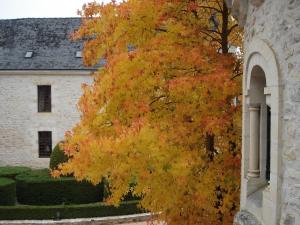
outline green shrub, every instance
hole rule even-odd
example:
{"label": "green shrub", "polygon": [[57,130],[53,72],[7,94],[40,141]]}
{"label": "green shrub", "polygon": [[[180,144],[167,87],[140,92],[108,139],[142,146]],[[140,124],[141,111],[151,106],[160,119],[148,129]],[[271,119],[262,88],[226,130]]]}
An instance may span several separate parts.
{"label": "green shrub", "polygon": [[49,175],[49,171],[46,169],[42,170],[36,170],[16,176],[17,186],[17,196],[18,202],[22,204],[37,205],[45,205],[68,204],[76,204],[85,203],[98,202],[103,200],[103,185],[99,185],[95,186],[87,182],[78,182],[72,177],[53,178]]}
{"label": "green shrub", "polygon": [[50,169],[57,169],[58,165],[67,161],[68,160],[68,156],[64,154],[63,150],[61,149],[60,149],[59,145],[63,142],[59,142],[55,147],[52,152],[50,156],[50,163],[49,165]]}
{"label": "green shrub", "polygon": [[23,205],[15,206],[4,206],[0,207],[0,220],[14,220],[47,219],[54,219],[81,218],[102,217],[107,216],[126,215],[140,213],[145,212],[138,207],[138,201],[131,201],[129,202],[122,202],[119,207],[109,206],[102,203],[97,203],[77,205],[39,206],[27,206]]}
{"label": "green shrub", "polygon": [[134,190],[137,184],[135,177],[134,179],[133,177],[129,185],[130,186],[130,190],[124,197],[123,195],[123,200],[125,201],[140,200],[141,200],[141,197],[137,196],[133,194],[133,190]]}
{"label": "green shrub", "polygon": [[124,196],[123,197],[124,202],[125,201],[140,200],[141,200],[141,197],[134,195],[130,190],[129,193],[128,193]]}
{"label": "green shrub", "polygon": [[7,167],[0,167],[0,177],[4,177],[13,179],[18,175],[23,173],[26,172],[30,171],[31,169],[27,167],[10,166],[5,166]]}
{"label": "green shrub", "polygon": [[0,178],[0,205],[14,205],[16,201],[16,185],[14,180],[6,178]]}

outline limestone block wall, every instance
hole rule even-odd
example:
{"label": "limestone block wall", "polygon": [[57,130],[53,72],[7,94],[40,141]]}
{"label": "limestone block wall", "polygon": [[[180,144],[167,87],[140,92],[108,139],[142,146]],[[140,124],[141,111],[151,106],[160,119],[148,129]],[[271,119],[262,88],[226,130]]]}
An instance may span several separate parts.
{"label": "limestone block wall", "polygon": [[[278,100],[280,103],[279,115],[280,125],[279,141],[280,154],[279,159],[280,173],[278,174],[282,179],[280,194],[280,224],[293,225],[300,224],[300,0],[265,0],[259,7],[255,6],[249,3],[248,12],[245,28],[245,39],[244,43],[246,53],[253,40],[260,39],[266,42],[273,51],[278,63],[279,75],[280,94]],[[271,162],[271,170],[272,168],[272,160]]]}
{"label": "limestone block wall", "polygon": [[[39,158],[38,151],[38,131],[52,131],[52,146],[54,147],[59,141],[63,139],[65,131],[71,129],[79,120],[80,116],[78,111],[76,105],[82,93],[81,86],[82,83],[90,83],[92,79],[88,72],[62,72],[46,71],[18,72],[8,71],[6,75],[2,70],[0,76],[0,166],[9,165],[29,166],[35,168],[41,168],[48,167],[49,162],[49,158]],[[52,112],[48,113],[38,113],[37,92],[37,85],[51,85],[52,105]]]}

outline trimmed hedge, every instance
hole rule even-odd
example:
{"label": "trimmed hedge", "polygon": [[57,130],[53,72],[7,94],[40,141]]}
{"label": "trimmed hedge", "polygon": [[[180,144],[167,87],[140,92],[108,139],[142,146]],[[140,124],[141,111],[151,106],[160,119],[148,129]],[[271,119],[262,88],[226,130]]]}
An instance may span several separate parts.
{"label": "trimmed hedge", "polygon": [[0,205],[15,205],[16,199],[16,185],[14,180],[6,178],[0,178]]}
{"label": "trimmed hedge", "polygon": [[68,204],[78,204],[95,202],[99,202],[103,200],[103,186],[102,184],[95,186],[85,181],[81,182],[76,181],[73,177],[69,177],[53,178],[50,175],[48,169],[42,170],[37,170],[22,174],[16,177],[17,185],[17,196],[18,202],[22,204],[35,205],[45,205]]}
{"label": "trimmed hedge", "polygon": [[10,166],[5,166],[7,167],[0,167],[0,177],[4,177],[14,179],[17,175],[30,171],[31,169],[27,167]]}
{"label": "trimmed hedge", "polygon": [[98,203],[77,205],[69,205],[47,206],[12,206],[0,207],[0,220],[14,220],[47,219],[58,219],[79,218],[102,217],[107,216],[126,215],[140,213],[145,212],[138,207],[138,201],[131,201],[129,202],[122,202],[119,207],[109,206],[102,203]]}
{"label": "trimmed hedge", "polygon": [[52,152],[50,158],[50,162],[49,166],[51,170],[57,169],[58,165],[67,161],[68,160],[68,156],[64,154],[63,150],[59,148],[61,147],[59,145],[63,142],[59,142],[55,147]]}

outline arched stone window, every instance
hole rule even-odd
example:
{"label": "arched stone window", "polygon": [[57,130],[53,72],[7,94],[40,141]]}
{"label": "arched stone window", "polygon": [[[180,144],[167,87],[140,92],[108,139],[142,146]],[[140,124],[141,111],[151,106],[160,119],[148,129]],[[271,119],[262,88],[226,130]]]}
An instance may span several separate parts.
{"label": "arched stone window", "polygon": [[279,125],[279,94],[280,90],[278,69],[276,59],[272,50],[264,41],[256,39],[248,46],[246,53],[244,72],[244,84],[243,124],[242,174],[241,191],[241,209],[247,210],[261,220],[264,224],[277,224],[280,217],[280,187],[281,183],[280,168],[280,154]]}
{"label": "arched stone window", "polygon": [[256,65],[252,69],[251,73],[249,95],[249,124],[249,159],[247,176],[250,177],[257,178],[261,177],[264,173],[263,169],[266,165],[266,140],[267,134],[266,123],[266,98],[264,94],[264,89],[266,86],[266,79],[265,74],[263,70],[260,66]]}

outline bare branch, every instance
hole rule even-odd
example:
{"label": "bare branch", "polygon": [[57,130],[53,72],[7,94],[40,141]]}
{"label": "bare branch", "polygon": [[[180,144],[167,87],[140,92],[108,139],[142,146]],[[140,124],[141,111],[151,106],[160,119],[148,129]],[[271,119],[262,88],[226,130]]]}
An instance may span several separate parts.
{"label": "bare branch", "polygon": [[219,9],[214,7],[206,6],[198,6],[201,8],[213,10],[219,13],[221,13],[223,12]]}
{"label": "bare branch", "polygon": [[209,33],[202,30],[199,31],[212,39],[212,40],[220,44],[221,46],[222,44],[221,40],[216,38],[217,37],[214,37],[210,34]]}
{"label": "bare branch", "polygon": [[230,34],[234,28],[238,27],[238,24],[233,25],[227,32],[227,35],[231,35]]}
{"label": "bare branch", "polygon": [[206,31],[213,33],[215,33],[221,35],[221,33],[218,29],[218,32],[217,30],[213,30],[210,29]]}
{"label": "bare branch", "polygon": [[159,28],[154,29],[158,32],[167,32],[167,29],[161,27]]}
{"label": "bare branch", "polygon": [[236,74],[230,78],[232,80],[236,78],[237,77],[241,76],[243,73],[241,72]]}
{"label": "bare branch", "polygon": [[166,95],[160,95],[162,96],[155,97],[153,101],[152,102],[151,101],[149,105],[151,106],[153,104],[161,99],[166,97]]}
{"label": "bare branch", "polygon": [[223,11],[223,9],[221,5],[220,4],[219,0],[217,0],[216,3],[218,4],[220,11]]}

